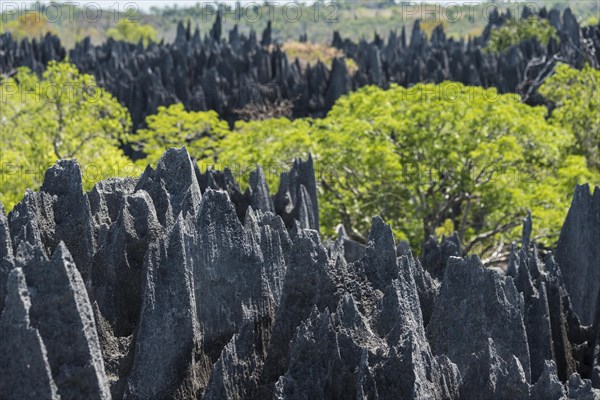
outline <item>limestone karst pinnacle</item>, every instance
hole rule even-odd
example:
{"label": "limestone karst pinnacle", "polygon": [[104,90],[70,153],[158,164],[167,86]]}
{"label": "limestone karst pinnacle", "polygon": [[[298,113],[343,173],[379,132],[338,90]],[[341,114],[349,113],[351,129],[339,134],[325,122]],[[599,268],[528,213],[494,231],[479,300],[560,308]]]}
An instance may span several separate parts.
{"label": "limestone karst pinnacle", "polygon": [[229,172],[199,172],[184,149],[168,149],[155,169],[149,167],[140,178],[115,178],[97,183],[89,193],[82,192],[79,168],[75,161],[60,161],[48,171],[40,192],[29,191],[9,215],[0,212],[0,285],[1,289],[0,397],[8,399],[357,399],[584,399],[600,399],[600,320],[596,303],[583,302],[597,290],[595,255],[599,221],[595,218],[600,198],[586,187],[578,188],[555,254],[540,260],[535,245],[528,240],[514,246],[506,274],[483,267],[477,256],[462,257],[459,236],[425,242],[421,259],[404,243],[396,243],[389,225],[375,216],[366,247],[353,242],[342,232],[335,243],[320,238],[313,160],[297,160],[282,178],[279,190],[272,197],[260,167],[252,174],[250,188],[243,193]]}
{"label": "limestone karst pinnacle", "polygon": [[[179,22],[175,39],[172,43],[152,43],[146,46],[111,39],[96,45],[91,37],[86,37],[68,51],[57,35],[50,35],[34,40],[20,40],[8,33],[0,34],[0,74],[11,75],[18,67],[27,66],[40,75],[50,61],[68,59],[83,73],[93,75],[99,85],[118,99],[130,112],[134,129],[144,128],[146,117],[156,113],[158,107],[182,102],[186,110],[204,111],[213,110],[230,123],[241,117],[239,111],[259,107],[269,107],[282,101],[293,103],[290,117],[324,117],[339,97],[367,85],[375,85],[386,88],[393,84],[409,87],[417,83],[453,81],[471,85],[497,88],[500,93],[517,92],[526,95],[528,103],[538,104],[544,100],[536,93],[527,92],[540,77],[539,61],[559,60],[579,69],[587,62],[598,65],[600,61],[600,28],[596,25],[582,26],[569,8],[548,10],[535,3],[516,4],[503,13],[491,6],[482,8],[486,25],[481,34],[458,39],[445,34],[441,23],[428,36],[424,24],[414,23],[409,40],[404,26],[400,34],[392,31],[385,42],[377,33],[374,40],[344,38],[335,30],[331,46],[342,51],[345,58],[334,58],[329,69],[322,61],[305,66],[274,44],[271,24],[267,23],[260,41],[255,32],[244,33],[236,26],[225,40],[222,23],[228,16],[216,18],[213,27],[201,33]],[[484,51],[492,30],[508,21],[511,9],[522,17],[534,13],[548,21],[557,32],[558,40],[551,39],[545,46],[534,38],[529,38],[501,53],[489,54]],[[344,60],[354,60],[356,71],[350,71]],[[473,9],[456,18],[472,18]]]}

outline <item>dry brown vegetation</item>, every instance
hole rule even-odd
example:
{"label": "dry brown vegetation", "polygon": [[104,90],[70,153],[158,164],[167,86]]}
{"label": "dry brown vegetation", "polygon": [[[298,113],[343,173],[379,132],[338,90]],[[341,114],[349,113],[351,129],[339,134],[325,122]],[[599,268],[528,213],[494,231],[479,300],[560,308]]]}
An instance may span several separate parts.
{"label": "dry brown vegetation", "polygon": [[[343,51],[321,43],[302,42],[296,41],[288,41],[283,44],[282,49],[288,56],[291,62],[298,58],[302,67],[306,67],[308,65],[314,65],[319,61],[323,62],[330,69],[334,58],[341,58],[346,56]],[[354,61],[348,58],[345,58],[346,66],[350,74],[352,74],[357,71],[357,66]]]}

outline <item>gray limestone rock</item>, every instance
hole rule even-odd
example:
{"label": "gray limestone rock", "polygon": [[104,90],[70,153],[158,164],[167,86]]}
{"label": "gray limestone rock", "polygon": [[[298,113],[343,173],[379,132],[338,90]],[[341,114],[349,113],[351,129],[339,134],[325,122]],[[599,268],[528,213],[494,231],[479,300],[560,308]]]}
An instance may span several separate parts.
{"label": "gray limestone rock", "polygon": [[0,319],[0,332],[2,339],[0,343],[0,395],[3,399],[12,400],[35,400],[40,399],[59,400],[58,391],[53,379],[45,346],[38,330],[31,325],[30,315],[31,301],[23,273],[21,268],[16,268],[11,271],[7,281],[6,307]]}
{"label": "gray limestone rock", "polygon": [[81,172],[79,166],[75,160],[58,160],[55,165],[47,170],[44,178],[44,182],[40,190],[41,193],[46,193],[51,196],[53,201],[52,214],[54,229],[53,240],[46,245],[53,250],[62,241],[66,246],[81,274],[84,282],[88,280],[89,272],[90,225],[87,200],[83,193]]}
{"label": "gray limestone rock", "polygon": [[[79,399],[83,398],[104,399],[111,399],[92,308],[81,276],[64,243],[60,242],[50,260],[40,251],[29,250],[37,256],[22,263],[19,255],[24,251],[17,251],[16,265],[23,267],[31,299],[30,317],[32,326],[38,330],[47,350],[48,360],[61,399]],[[22,245],[29,246],[25,241]]]}
{"label": "gray limestone rock", "polygon": [[[334,314],[330,318],[327,310],[319,314],[316,309],[298,330],[292,343],[301,343],[300,348],[291,348],[289,371],[275,385],[284,397],[290,393],[302,393],[302,388],[310,389],[305,380],[314,381],[318,378],[305,378],[309,373],[296,373],[297,369],[305,372],[307,367],[301,365],[315,363],[323,368],[332,368],[342,359],[342,371],[355,364],[359,372],[343,375],[343,380],[349,380],[353,390],[337,381],[327,378],[332,373],[326,373],[313,390],[322,397],[351,398],[367,393],[384,398],[457,398],[460,375],[456,366],[443,356],[436,358],[431,352],[425,334],[418,291],[414,279],[416,264],[410,253],[396,258],[396,248],[391,230],[380,218],[374,218],[369,243],[362,258],[344,269],[344,264],[336,264],[333,269],[341,299]],[[306,353],[313,354],[319,346],[311,343],[330,343],[326,348],[338,349],[338,352],[322,352],[319,358],[302,356]],[[294,363],[294,355],[303,361]],[[350,342],[345,336],[353,338]],[[341,322],[337,323],[339,315]]]}
{"label": "gray limestone rock", "polygon": [[600,316],[599,320],[596,325],[596,337],[594,350],[593,357],[593,367],[591,379],[593,384],[594,388],[600,389]]}
{"label": "gray limestone rock", "polygon": [[89,206],[88,213],[88,218],[91,219],[90,240],[90,250],[92,257],[98,252],[98,249],[104,242],[110,226],[116,221],[123,205],[122,202],[123,197],[133,194],[136,184],[136,180],[132,178],[114,178],[102,181],[96,183],[91,191],[85,194]]}
{"label": "gray limestone rock", "polygon": [[530,358],[526,332],[523,320],[524,307],[523,300],[510,277],[504,278],[495,272],[484,269],[477,256],[470,256],[464,259],[450,258],[438,296],[435,302],[432,316],[426,331],[434,354],[446,354],[464,374],[471,363],[470,355],[486,350],[489,345],[489,338],[493,340],[496,354],[503,360],[511,361],[514,355],[519,361],[525,374],[526,382],[530,383]]}
{"label": "gray limestone rock", "polygon": [[134,338],[133,335],[122,337],[116,337],[109,323],[104,318],[98,307],[97,303],[92,304],[98,333],[98,337],[102,352],[108,382],[110,386],[111,395],[113,399],[119,399],[123,397],[129,373],[132,367],[135,348],[132,344]]}
{"label": "gray limestone rock", "polygon": [[600,400],[600,390],[594,389],[592,387],[591,381],[587,379],[582,379],[578,373],[575,373],[569,378],[567,386],[568,399],[577,400]]}
{"label": "gray limestone rock", "polygon": [[148,192],[153,201],[159,221],[166,229],[174,224],[180,212],[185,211],[195,214],[202,196],[196,176],[195,169],[186,148],[183,147],[179,149],[171,148],[166,151],[158,162],[155,170],[148,166],[138,181],[135,190],[144,190]]}
{"label": "gray limestone rock", "polygon": [[567,398],[565,388],[558,378],[555,363],[552,361],[546,361],[544,367],[542,374],[535,384],[530,388],[530,400],[564,400]]}
{"label": "gray limestone rock", "polygon": [[498,355],[493,340],[489,337],[487,346],[481,352],[471,355],[471,361],[463,374],[460,389],[460,393],[461,399],[504,399],[527,400],[529,397],[529,387],[526,376],[521,364],[517,358],[513,355],[507,362]]}
{"label": "gray limestone rock", "polygon": [[[369,329],[361,320],[356,307],[352,305],[352,300],[349,296],[345,299],[347,311],[354,315],[331,315],[327,309],[322,314],[315,308],[309,317],[301,323],[296,332],[290,346],[289,365],[288,369],[278,382],[281,387],[283,397],[287,399],[314,398],[354,398],[357,382],[357,370],[350,366],[358,366],[363,349],[368,350],[368,346],[362,346],[352,339],[368,341],[373,340],[372,346],[379,342],[380,346],[385,344],[372,333],[368,337]],[[339,309],[345,306],[340,304]]]}
{"label": "gray limestone rock", "polygon": [[14,267],[13,252],[8,222],[3,205],[0,201],[0,315],[4,308],[4,303],[7,291],[6,284],[7,286],[8,276]]}
{"label": "gray limestone rock", "polygon": [[49,257],[53,250],[52,244],[54,243],[55,227],[52,196],[44,192],[34,192],[28,189],[23,198],[13,209],[8,215],[8,220],[13,246],[13,251],[16,253],[18,246],[26,242],[33,248],[43,250],[44,254]]}
{"label": "gray limestone rock", "polygon": [[135,346],[135,353],[132,369],[127,382],[124,399],[158,399],[189,398],[199,393],[201,381],[199,377],[201,361],[197,359],[201,343],[200,328],[195,309],[195,297],[192,261],[188,254],[193,240],[188,233],[193,231],[180,214],[172,228],[165,238],[151,244],[144,263],[145,269],[143,301]]}
{"label": "gray limestone rock", "polygon": [[296,158],[290,171],[281,174],[279,189],[273,200],[276,213],[282,216],[284,221],[288,227],[292,226],[294,221],[300,221],[302,228],[307,229],[319,230],[319,218],[317,192],[314,167],[312,158],[310,155],[306,162]]}
{"label": "gray limestone rock", "polygon": [[239,330],[223,349],[219,358],[213,366],[208,384],[204,393],[204,399],[209,400],[229,399],[238,400],[255,397],[258,392],[258,384],[260,376],[260,372],[264,359],[269,336],[262,337],[269,329],[270,321],[265,321],[256,310],[248,309],[244,322]]}
{"label": "gray limestone rock", "polygon": [[282,224],[272,220],[270,225],[259,221],[271,218],[249,209],[246,220],[246,227],[238,220],[235,210],[226,192],[207,189],[204,194],[196,222],[198,237],[194,252],[190,256],[193,260],[197,312],[203,334],[204,350],[214,363],[222,350],[243,323],[244,315],[244,304],[274,303],[281,294],[282,279],[286,270],[286,259],[281,247],[289,246],[289,239]]}
{"label": "gray limestone rock", "polygon": [[356,62],[357,70],[350,75],[343,58],[335,58],[330,69],[320,62],[307,66],[291,59],[276,43],[271,25],[267,22],[260,41],[255,32],[243,33],[235,26],[226,40],[221,23],[227,18],[218,15],[212,28],[206,28],[207,35],[202,39],[199,31],[178,23],[174,41],[157,43],[146,46],[111,40],[96,45],[89,36],[67,51],[56,35],[47,35],[42,38],[19,40],[8,32],[0,35],[0,74],[10,76],[18,67],[27,66],[40,76],[50,61],[68,58],[83,73],[95,75],[96,82],[118,99],[130,112],[134,129],[143,128],[146,117],[156,113],[157,107],[181,102],[187,110],[214,110],[228,123],[248,117],[247,109],[268,109],[269,105],[287,101],[292,103],[291,117],[323,117],[340,96],[367,85],[376,85],[386,88],[392,83],[408,87],[420,82],[458,81],[464,84],[498,88],[499,93],[516,92],[524,94],[530,104],[541,104],[545,101],[536,92],[538,82],[546,70],[540,66],[531,68],[531,62],[552,59],[554,55],[575,68],[581,68],[586,61],[596,68],[600,60],[600,26],[580,27],[577,19],[568,8],[562,12],[555,9],[549,12],[543,7],[534,13],[526,8],[520,17],[533,14],[551,23],[557,30],[560,42],[553,39],[545,46],[534,40],[525,40],[504,53],[488,54],[484,52],[492,30],[506,23],[511,12],[501,14],[495,9],[486,7],[483,12],[491,11],[483,34],[458,40],[445,34],[442,27],[436,27],[428,37],[417,21],[407,42],[406,29],[400,34],[392,31],[386,41],[377,33],[372,41],[361,39],[358,43],[335,32],[332,45]]}
{"label": "gray limestone rock", "polygon": [[422,313],[424,326],[427,327],[433,311],[434,302],[439,292],[440,285],[438,281],[434,279],[430,276],[429,272],[423,269],[419,260],[414,258],[407,242],[404,247],[408,250],[398,253],[398,249],[402,246],[399,245],[397,249],[398,255],[402,257],[401,264],[410,268],[417,290]]}
{"label": "gray limestone rock", "polygon": [[97,250],[92,259],[90,282],[91,293],[103,317],[110,325],[116,336],[127,336],[132,334],[138,322],[142,299],[143,265],[150,244],[159,239],[164,233],[164,229],[160,223],[151,198],[147,192],[140,190],[132,194],[120,196],[120,209],[116,219],[109,226],[105,225],[105,232],[97,237]]}
{"label": "gray limestone rock", "polygon": [[[579,189],[561,235],[563,266],[548,255],[543,265],[530,238],[531,218],[526,219],[521,251],[514,244],[505,276],[500,272],[484,269],[476,255],[460,259],[461,249],[457,234],[438,242],[432,237],[425,242],[421,259],[415,259],[407,243],[395,243],[391,228],[376,216],[366,246],[353,241],[341,229],[337,241],[324,246],[319,235],[317,195],[313,161],[295,161],[291,171],[283,175],[278,193],[271,197],[262,168],[253,172],[248,189],[243,193],[230,171],[200,173],[184,148],[167,150],[155,170],[148,167],[140,178],[120,178],[97,183],[92,191],[83,195],[77,163],[62,160],[49,170],[40,193],[29,192],[6,218],[0,208],[0,301],[6,302],[0,324],[4,340],[0,343],[0,397],[64,399],[154,398],[197,399],[331,398],[414,399],[544,399],[595,398],[600,380],[600,316],[586,325],[578,319],[567,278],[581,291],[595,291],[593,276],[595,198]],[[368,51],[381,57],[369,66],[373,78],[380,74],[385,52]],[[177,47],[190,46],[182,27]],[[413,43],[415,52],[426,44],[417,37]],[[436,43],[443,43],[443,33],[437,30]]]}
{"label": "gray limestone rock", "polygon": [[347,234],[345,228],[340,224],[337,230],[338,235],[336,243],[340,248],[342,254],[347,262],[351,263],[357,261],[364,255],[365,249],[364,245],[351,239]]}
{"label": "gray limestone rock", "polygon": [[455,233],[449,237],[443,239],[441,243],[433,236],[431,236],[424,241],[422,246],[421,261],[425,270],[428,271],[431,276],[439,281],[443,279],[445,269],[449,258],[452,257],[461,257],[461,247],[460,240],[457,233]]}
{"label": "gray limestone rock", "polygon": [[[531,365],[531,378],[532,382],[536,382],[544,370],[546,361],[554,359],[552,344],[552,333],[550,313],[546,288],[546,283],[540,277],[540,269],[544,268],[538,259],[535,249],[528,255],[523,249],[518,258],[520,264],[515,282],[516,287],[523,296],[524,300],[524,322],[527,334]],[[517,257],[511,257],[511,262],[516,262]],[[537,280],[531,277],[537,274]]]}
{"label": "gray limestone rock", "polygon": [[67,246],[84,280],[87,281],[89,273],[90,244],[90,225],[87,200],[83,194],[80,167],[74,160],[59,160],[50,168],[46,172],[43,184],[39,192],[35,193],[28,190],[24,198],[11,212],[8,217],[14,251],[21,242],[26,241],[31,245],[42,249],[48,258],[61,241]]}
{"label": "gray limestone rock", "polygon": [[600,293],[600,189],[596,186],[593,195],[589,192],[591,188],[587,185],[577,186],[567,217],[562,228],[556,252],[556,260],[561,268],[566,288],[569,292],[573,308],[583,324],[591,325],[600,311],[596,308],[598,303],[597,299]]}
{"label": "gray limestone rock", "polygon": [[95,226],[112,224],[117,218],[122,206],[122,197],[128,195],[133,194],[137,181],[133,178],[112,178],[104,181],[97,182],[91,191],[86,194],[90,208],[90,213]]}
{"label": "gray limestone rock", "polygon": [[548,274],[544,276],[549,306],[553,346],[553,356],[557,366],[558,375],[561,381],[567,381],[570,376],[577,371],[578,359],[576,352],[577,345],[586,341],[585,334],[582,334],[582,329],[579,320],[572,309],[569,294],[566,289],[560,267],[556,263],[551,253],[547,255],[545,262],[545,268]]}
{"label": "gray limestone rock", "polygon": [[264,173],[262,167],[258,166],[256,170],[251,172],[249,177],[250,191],[250,205],[253,209],[266,212],[267,211],[274,212],[273,202],[270,196]]}
{"label": "gray limestone rock", "polygon": [[299,231],[299,236],[295,239],[291,252],[291,260],[285,275],[280,302],[275,319],[271,338],[269,342],[266,360],[262,378],[263,382],[274,382],[287,368],[289,361],[288,357],[290,344],[296,330],[303,320],[309,317],[315,306],[320,311],[327,309],[333,309],[337,306],[335,279],[325,250],[320,243],[317,232],[310,230]]}
{"label": "gray limestone rock", "polygon": [[[382,396],[404,396],[415,399],[426,398],[438,399],[447,398],[458,398],[459,369],[447,359],[434,357],[427,339],[419,294],[419,285],[415,281],[415,276],[421,275],[418,271],[422,271],[409,253],[396,259],[395,245],[390,227],[379,218],[374,218],[372,231],[369,236],[374,246],[368,246],[365,257],[361,260],[363,264],[374,263],[376,267],[376,274],[372,276],[372,287],[377,289],[380,284],[383,296],[379,302],[379,310],[376,323],[378,333],[386,337],[388,344],[392,349],[386,359],[375,367],[374,379],[378,386],[385,386],[388,382],[395,381],[395,385],[380,391]],[[381,278],[388,279],[386,284]]]}

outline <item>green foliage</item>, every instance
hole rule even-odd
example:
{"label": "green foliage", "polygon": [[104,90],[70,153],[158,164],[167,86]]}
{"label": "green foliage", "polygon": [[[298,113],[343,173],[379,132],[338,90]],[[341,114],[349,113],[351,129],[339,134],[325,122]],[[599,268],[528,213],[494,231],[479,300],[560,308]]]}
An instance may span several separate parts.
{"label": "green foliage", "polygon": [[147,117],[146,122],[148,128],[139,130],[135,136],[139,147],[148,157],[140,161],[143,164],[156,162],[168,147],[179,147],[185,144],[192,156],[199,160],[213,157],[215,144],[229,129],[227,123],[221,120],[215,111],[199,112],[190,112],[185,110],[182,104],[174,104],[168,107],[162,106],[158,108],[158,113]]}
{"label": "green foliage", "polygon": [[150,42],[157,42],[157,33],[154,27],[148,24],[142,24],[137,21],[135,21],[125,18],[118,20],[116,27],[108,29],[107,36],[119,40],[125,41],[136,44],[141,41],[147,46]]}
{"label": "green foliage", "polygon": [[487,52],[492,52],[499,53],[507,51],[511,46],[516,45],[525,40],[536,38],[542,45],[547,45],[551,38],[559,40],[557,33],[555,29],[548,20],[540,18],[536,16],[532,16],[518,21],[513,19],[508,20],[506,24],[492,31],[487,45],[484,50]]}
{"label": "green foliage", "polygon": [[388,91],[369,86],[340,99],[325,119],[289,121],[285,119],[240,124],[220,142],[219,163],[245,166],[239,170],[245,172],[258,163],[271,166],[270,185],[275,184],[276,176],[292,158],[312,153],[316,162],[320,191],[321,220],[326,234],[331,235],[335,226],[340,222],[356,237],[364,237],[370,228],[370,216],[378,214],[391,224],[397,236],[410,241],[417,248],[425,236],[431,234],[447,234],[455,228],[470,248],[481,253],[489,251],[495,239],[508,240],[518,237],[520,229],[517,225],[527,209],[532,209],[536,222],[536,234],[549,238],[558,232],[565,216],[575,182],[598,181],[598,174],[589,170],[578,156],[567,156],[566,150],[572,140],[570,131],[545,121],[546,108],[521,104],[516,94],[500,95],[493,89],[485,89],[448,82],[440,85],[420,84],[408,89],[393,85]]}
{"label": "green foliage", "polygon": [[585,23],[581,24],[584,26],[595,26],[600,24],[600,20],[598,16],[589,16],[585,22]]}
{"label": "green foliage", "polygon": [[575,140],[570,149],[571,153],[584,156],[587,160],[588,165],[600,171],[600,112],[600,71],[587,65],[580,71],[565,64],[560,64],[555,67],[554,75],[547,79],[540,88],[540,93],[547,99],[553,102],[556,108],[552,112],[550,120],[554,125],[565,127],[573,134]]}
{"label": "green foliage", "polygon": [[85,187],[90,188],[96,180],[133,173],[127,169],[132,165],[117,146],[125,138],[130,126],[130,118],[126,110],[108,93],[97,87],[94,78],[89,75],[80,74],[72,64],[51,62],[41,79],[23,66],[14,77],[3,79],[0,83],[2,114],[0,121],[1,142],[0,197],[6,208],[11,209],[22,196],[27,188],[37,189],[41,184],[45,170],[61,158],[76,158],[82,167]]}
{"label": "green foliage", "polygon": [[[247,173],[259,164],[263,167],[269,184],[273,188],[277,184],[280,173],[289,169],[292,160],[297,157],[307,158],[309,154],[317,149],[308,134],[312,123],[311,119],[298,119],[291,121],[285,118],[277,118],[261,121],[237,122],[234,131],[225,136],[218,146],[218,155],[219,165],[213,168],[223,169],[228,166],[243,184],[247,183]],[[240,154],[240,149],[244,149],[244,155]],[[204,164],[200,167],[214,166]],[[234,146],[232,140],[238,140]]]}
{"label": "green foliage", "polygon": [[[459,83],[419,84],[409,89],[394,85],[387,90],[368,86],[339,99],[326,118],[289,120],[282,118],[237,123],[233,130],[213,112],[186,111],[181,103],[159,108],[157,114],[147,117],[147,127],[132,137],[147,156],[141,163],[155,163],[167,147],[186,145],[201,168],[229,166],[244,185],[249,171],[261,163],[271,188],[275,191],[280,172],[288,169],[293,158],[314,156],[319,187],[320,215],[324,233],[330,237],[340,221],[354,238],[364,239],[370,228],[371,215],[380,215],[391,224],[397,237],[409,240],[416,249],[427,234],[447,235],[456,229],[469,250],[488,255],[500,241],[511,241],[520,235],[519,222],[528,209],[533,212],[535,233],[545,245],[554,241],[566,214],[575,183],[600,183],[598,164],[598,72],[588,67],[579,71],[560,65],[539,91],[557,105],[548,121],[546,108],[525,106],[515,94],[499,95],[496,90],[465,86]],[[23,67],[14,77],[0,80],[3,113],[0,120],[2,152],[0,197],[9,210],[21,198],[26,188],[39,188],[44,171],[58,159],[76,157],[83,167],[85,188],[101,178],[137,174],[118,148],[129,129],[130,119],[125,109],[109,94],[96,87],[93,77],[81,74],[69,63],[51,63],[41,79]]]}

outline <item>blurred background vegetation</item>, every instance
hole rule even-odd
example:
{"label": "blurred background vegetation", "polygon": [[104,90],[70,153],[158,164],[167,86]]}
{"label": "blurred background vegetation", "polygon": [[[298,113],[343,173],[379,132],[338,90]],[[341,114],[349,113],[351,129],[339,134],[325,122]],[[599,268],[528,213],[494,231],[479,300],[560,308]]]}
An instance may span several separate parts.
{"label": "blurred background vegetation", "polygon": [[[356,41],[363,38],[371,41],[376,33],[384,37],[394,30],[398,32],[404,27],[408,36],[415,21],[419,19],[423,30],[429,35],[436,26],[442,24],[447,35],[458,39],[481,34],[488,21],[488,15],[494,5],[518,17],[524,3],[493,1],[471,2],[461,5],[453,2],[445,6],[443,1],[429,3],[358,0],[339,0],[335,2],[318,1],[312,4],[295,3],[291,6],[265,4],[254,7],[229,5],[223,17],[223,31],[227,32],[237,24],[240,32],[247,34],[252,30],[260,33],[271,19],[273,37],[280,43],[298,41],[302,37],[308,38],[310,42],[325,45],[331,43],[334,31],[338,31],[342,36]],[[26,15],[10,12],[2,13],[0,20],[0,31],[9,31],[21,37],[35,38],[48,32],[58,35],[66,49],[74,47],[75,43],[89,35],[93,44],[103,43],[109,36],[137,43],[141,36],[144,40],[173,41],[179,21],[190,22],[192,29],[199,28],[202,34],[208,32],[214,23],[217,8],[213,3],[201,2],[184,7],[176,5],[142,10],[134,2],[110,7],[99,13],[96,8],[84,8],[52,2],[57,10],[45,13],[48,17],[35,16],[35,9],[40,10],[41,5],[28,4]],[[578,18],[581,25],[597,24],[600,11],[598,1],[532,0],[526,3],[533,11],[537,7],[564,9],[568,6]]]}

